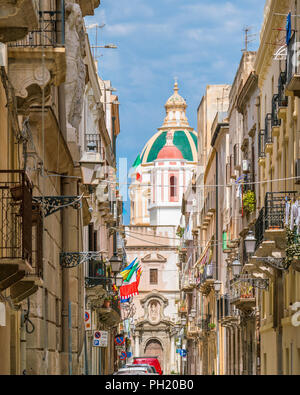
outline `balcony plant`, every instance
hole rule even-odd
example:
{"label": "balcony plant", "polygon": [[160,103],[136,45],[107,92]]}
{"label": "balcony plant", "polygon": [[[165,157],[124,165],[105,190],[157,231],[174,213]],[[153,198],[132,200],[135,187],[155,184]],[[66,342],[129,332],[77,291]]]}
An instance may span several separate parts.
{"label": "balcony plant", "polygon": [[178,226],[177,230],[176,235],[181,238],[183,237],[185,229],[182,227]]}
{"label": "balcony plant", "polygon": [[243,206],[245,211],[247,215],[254,213],[256,209],[256,197],[255,192],[248,190],[243,196]]}

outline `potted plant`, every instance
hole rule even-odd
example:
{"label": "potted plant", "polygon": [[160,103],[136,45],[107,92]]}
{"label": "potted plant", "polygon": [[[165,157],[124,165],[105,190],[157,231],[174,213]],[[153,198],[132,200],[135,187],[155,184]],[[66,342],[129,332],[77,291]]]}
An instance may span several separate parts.
{"label": "potted plant", "polygon": [[215,329],[216,325],[213,323],[209,323],[208,325],[209,329]]}
{"label": "potted plant", "polygon": [[176,235],[181,238],[183,237],[185,229],[182,227],[178,226],[177,230]]}
{"label": "potted plant", "polygon": [[256,208],[256,197],[255,192],[251,191],[248,191],[244,194],[243,199],[243,205],[244,209],[247,214],[251,214],[255,212]]}

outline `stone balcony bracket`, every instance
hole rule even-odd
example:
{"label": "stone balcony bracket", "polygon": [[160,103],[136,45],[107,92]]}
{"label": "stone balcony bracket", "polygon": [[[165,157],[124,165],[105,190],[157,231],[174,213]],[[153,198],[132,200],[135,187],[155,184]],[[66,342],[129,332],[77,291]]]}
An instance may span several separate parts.
{"label": "stone balcony bracket", "polygon": [[12,47],[8,49],[9,65],[9,78],[14,88],[17,99],[18,111],[21,113],[27,113],[31,105],[41,105],[44,97],[45,104],[49,100],[51,92],[51,84],[58,86],[65,81],[66,71],[66,63],[65,48],[43,48],[43,58],[41,48],[32,48]]}
{"label": "stone balcony bracket", "polygon": [[38,27],[38,22],[39,18],[38,13],[39,0],[0,0],[0,6],[1,10],[0,17],[0,42],[5,43],[22,39],[28,34],[28,31],[32,31]]}

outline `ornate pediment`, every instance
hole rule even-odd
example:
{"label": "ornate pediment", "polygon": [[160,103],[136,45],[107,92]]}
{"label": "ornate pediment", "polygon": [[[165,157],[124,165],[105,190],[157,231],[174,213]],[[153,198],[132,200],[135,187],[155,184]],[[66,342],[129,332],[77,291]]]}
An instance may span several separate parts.
{"label": "ornate pediment", "polygon": [[151,262],[152,263],[156,262],[160,263],[164,263],[168,260],[166,258],[161,255],[157,253],[155,254],[148,254],[140,260],[145,263]]}

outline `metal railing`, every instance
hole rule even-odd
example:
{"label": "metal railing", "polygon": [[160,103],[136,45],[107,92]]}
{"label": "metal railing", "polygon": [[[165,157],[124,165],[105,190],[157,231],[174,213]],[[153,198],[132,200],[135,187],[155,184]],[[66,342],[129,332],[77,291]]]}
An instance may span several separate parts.
{"label": "metal railing", "polygon": [[209,264],[204,267],[204,270],[202,274],[200,274],[200,284],[202,284],[209,279],[214,279],[215,275],[214,271],[214,267],[213,264]]}
{"label": "metal railing", "polygon": [[272,110],[271,125],[272,127],[279,126],[280,126],[282,120],[278,119],[279,100],[279,94],[274,94],[272,98]]}
{"label": "metal railing", "polygon": [[104,262],[93,259],[89,261],[88,266],[88,275],[85,279],[85,284],[87,288],[92,287],[99,285],[106,286],[107,284],[111,284],[111,279],[107,277],[106,272],[106,267]]}
{"label": "metal railing", "polygon": [[[212,325],[211,319],[211,315],[209,314],[210,315],[205,315],[198,319],[197,322],[197,327],[204,331],[210,331],[211,329],[211,323]],[[206,318],[203,318],[204,317]]]}
{"label": "metal railing", "polygon": [[266,131],[262,130],[259,132],[258,139],[258,157],[261,158],[265,158],[265,132]]}
{"label": "metal railing", "polygon": [[240,299],[251,299],[255,298],[255,289],[249,282],[245,282],[241,280],[235,280],[230,282],[230,296],[231,302],[233,302]]}
{"label": "metal railing", "polygon": [[84,137],[84,143],[85,151],[88,151],[88,146],[90,143],[94,143],[95,145],[95,152],[97,152],[103,155],[104,153],[104,149],[101,145],[101,139],[99,134],[85,134]]}
{"label": "metal railing", "polygon": [[272,113],[267,113],[265,119],[265,144],[269,144],[273,142],[272,135]]}
{"label": "metal railing", "polygon": [[111,303],[111,308],[120,315],[121,315],[120,306],[120,301],[118,300],[112,300]]}
{"label": "metal railing", "polygon": [[285,90],[287,78],[287,73],[285,72],[281,72],[279,76],[278,83],[278,106],[281,107],[287,107],[288,105],[288,98],[285,94]]}
{"label": "metal railing", "polygon": [[260,210],[258,218],[255,224],[255,228],[256,248],[260,245],[264,238],[265,231],[272,229],[284,229],[285,225],[285,198],[291,199],[295,199],[297,192],[293,191],[288,191],[284,192],[267,192],[265,198],[265,206]]}
{"label": "metal railing", "polygon": [[287,48],[287,56],[286,77],[286,85],[290,85],[289,84],[294,75],[298,70],[298,66],[299,62],[296,51],[297,51],[296,42],[296,36],[295,32],[292,36]]}
{"label": "metal railing", "polygon": [[32,266],[32,186],[24,171],[0,170],[0,254],[0,260],[8,260],[21,259],[25,260]]}
{"label": "metal railing", "polygon": [[27,36],[24,39],[9,43],[7,47],[30,47],[34,48],[39,47],[61,47],[65,45],[65,9],[64,0],[61,0],[61,10],[53,10],[39,11],[39,24],[37,29],[29,32]]}
{"label": "metal railing", "polygon": [[254,189],[253,179],[253,175],[249,173],[250,174],[245,174],[244,180],[243,181],[244,183],[243,188],[243,192],[245,193],[249,191],[254,191],[255,187]]}

